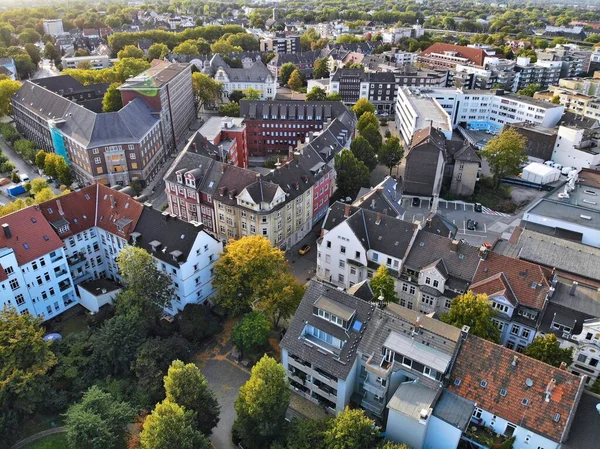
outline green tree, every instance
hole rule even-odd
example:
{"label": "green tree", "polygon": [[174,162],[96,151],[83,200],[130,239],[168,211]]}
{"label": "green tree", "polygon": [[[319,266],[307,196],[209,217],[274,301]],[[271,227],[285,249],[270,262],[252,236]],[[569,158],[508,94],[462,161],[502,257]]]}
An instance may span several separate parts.
{"label": "green tree", "polygon": [[327,95],[325,91],[321,88],[317,86],[315,86],[307,93],[306,97],[306,101],[324,101],[327,99]]}
{"label": "green tree", "polygon": [[26,28],[18,35],[18,39],[21,44],[24,45],[28,43],[33,43],[33,44],[38,42],[41,41],[41,35],[32,28]]}
{"label": "green tree", "polygon": [[344,35],[340,35],[336,41],[337,44],[352,44],[361,42],[361,39],[353,35],[347,34],[342,34]]}
{"label": "green tree", "polygon": [[380,296],[383,296],[383,303],[395,302],[399,302],[395,292],[395,283],[394,278],[390,275],[386,266],[380,265],[370,282],[371,288],[375,296],[375,298],[379,300]]}
{"label": "green tree", "polygon": [[290,88],[294,91],[298,91],[304,84],[304,82],[303,77],[301,73],[297,68],[290,76],[287,83]]}
{"label": "green tree", "polygon": [[145,54],[143,50],[134,45],[127,45],[120,51],[119,51],[117,55],[118,59],[131,58],[137,59],[141,59],[145,58]]}
{"label": "green tree", "polygon": [[481,156],[487,160],[494,179],[496,188],[503,177],[509,176],[517,174],[528,159],[525,149],[527,139],[512,128],[509,128],[502,131],[502,133],[491,139],[485,146],[481,152]]}
{"label": "green tree", "polygon": [[36,45],[31,43],[27,43],[24,47],[25,50],[30,57],[32,61],[33,64],[38,65],[41,60],[42,55],[39,49]]}
{"label": "green tree", "polygon": [[192,85],[195,97],[197,98],[199,104],[207,106],[215,104],[221,100],[223,92],[222,83],[216,81],[209,75],[198,72],[194,72],[192,75]]}
{"label": "green tree", "polygon": [[84,48],[79,48],[81,49],[77,49],[74,54],[75,57],[89,56],[89,52],[88,50]]}
{"label": "green tree", "polygon": [[121,94],[118,88],[120,85],[120,83],[114,83],[109,86],[103,98],[102,104],[102,108],[103,112],[115,112],[120,110],[123,106]]}
{"label": "green tree", "polygon": [[342,98],[340,94],[338,93],[332,93],[328,95],[326,99],[328,101],[342,101]]}
{"label": "green tree", "polygon": [[522,95],[530,97],[533,97],[535,93],[542,90],[541,85],[539,84],[529,84],[528,86],[523,89],[517,91],[517,95]]}
{"label": "green tree", "polygon": [[234,47],[238,47],[245,51],[259,51],[259,41],[251,34],[244,32],[242,33],[237,33],[229,35],[226,39],[226,42]]}
{"label": "green tree", "polygon": [[108,393],[102,391],[96,386],[92,386],[83,396],[81,401],[71,406],[66,414],[67,438],[70,447],[75,448],[104,449],[112,449],[124,444],[126,431],[126,427],[133,419],[135,412],[129,404],[117,401]]}
{"label": "green tree", "polygon": [[240,389],[235,405],[237,417],[233,427],[233,432],[241,441],[244,448],[261,448],[268,447],[270,443],[282,436],[285,426],[285,414],[289,405],[290,393],[284,368],[274,359],[265,355],[252,369],[250,379]]}
{"label": "green tree", "polygon": [[131,311],[137,315],[155,319],[162,313],[163,309],[169,307],[173,296],[173,286],[171,278],[164,272],[158,269],[154,258],[143,248],[132,246],[126,246],[117,257],[117,262],[123,283],[132,294],[117,302],[117,310],[127,313]]}
{"label": "green tree", "polygon": [[255,304],[255,308],[263,312],[271,319],[273,326],[277,328],[281,319],[289,319],[295,312],[302,299],[305,290],[304,286],[297,282],[294,276],[288,272],[280,272],[277,276],[264,280],[264,285],[261,300]]}
{"label": "green tree", "polygon": [[249,88],[244,91],[245,97],[246,99],[251,100],[260,100],[260,95],[261,97],[260,91],[257,90],[252,88]]}
{"label": "green tree", "polygon": [[390,136],[386,141],[381,147],[378,153],[379,162],[389,168],[391,177],[393,167],[394,167],[400,163],[404,157],[404,149],[400,142],[399,138],[395,136]]}
{"label": "green tree", "polygon": [[164,401],[161,403],[157,404],[151,414],[145,420],[142,431],[140,435],[140,444],[142,449],[165,449],[169,448],[186,449],[211,449],[210,440],[199,431],[195,429],[194,412],[186,410],[177,404],[169,401]]}
{"label": "green tree", "polygon": [[358,119],[365,113],[368,112],[374,113],[375,111],[375,106],[366,99],[364,98],[360,98],[352,108],[352,109],[355,113]]}
{"label": "green tree", "polygon": [[253,352],[266,346],[271,328],[271,324],[266,315],[260,312],[249,312],[233,327],[232,341],[240,350],[243,353]]}
{"label": "green tree", "polygon": [[219,107],[219,114],[220,116],[231,117],[239,117],[240,111],[240,107],[239,103],[231,101],[230,102],[223,104]]}
{"label": "green tree", "polygon": [[379,436],[379,430],[374,421],[366,416],[363,410],[347,408],[333,420],[331,427],[325,433],[325,440],[327,449],[360,449],[376,447]]}
{"label": "green tree", "polygon": [[58,179],[61,184],[67,186],[71,184],[71,180],[70,169],[64,158],[59,155],[55,165]]}
{"label": "green tree", "polygon": [[33,161],[37,152],[35,143],[27,139],[22,138],[14,142],[13,146],[16,151],[25,159],[29,161]]}
{"label": "green tree", "polygon": [[550,333],[543,336],[538,336],[533,341],[525,350],[525,355],[526,355],[556,367],[560,367],[563,362],[568,366],[573,362],[573,348],[561,348],[556,335]]}
{"label": "green tree", "polygon": [[151,60],[158,59],[163,59],[170,53],[168,46],[162,43],[153,43],[148,49],[148,60],[153,61]]}
{"label": "green tree", "polygon": [[112,72],[116,75],[117,81],[124,82],[128,79],[137,75],[150,68],[150,63],[144,59],[126,58],[122,58],[117,61],[114,65]]}
{"label": "green tree", "polygon": [[220,411],[220,407],[213,392],[208,386],[207,380],[198,367],[194,363],[186,364],[179,360],[174,360],[168,370],[168,374],[164,379],[164,384],[167,401],[175,403],[189,411],[195,412],[196,429],[208,436],[217,425],[219,420]]}
{"label": "green tree", "polygon": [[362,132],[368,125],[372,124],[376,129],[380,130],[380,123],[376,115],[372,112],[365,112],[359,118],[357,123],[357,127],[358,131],[362,133]]}
{"label": "green tree", "polygon": [[30,192],[35,195],[45,188],[48,188],[48,183],[46,179],[42,178],[36,178],[30,181]]}
{"label": "green tree", "polygon": [[551,98],[550,102],[554,104],[559,105],[560,103],[560,97],[559,95],[555,95]]}
{"label": "green tree", "polygon": [[198,343],[207,338],[221,331],[221,327],[220,322],[216,316],[212,313],[210,308],[200,304],[187,304],[182,312],[177,315],[179,331],[184,338],[193,343]]}
{"label": "green tree", "polygon": [[185,41],[178,45],[173,49],[173,53],[184,55],[188,55],[193,56],[200,54],[197,46],[195,41],[191,40],[187,40],[189,41]]}
{"label": "green tree", "polygon": [[490,303],[486,294],[475,294],[470,290],[467,292],[458,296],[452,300],[449,312],[445,313],[441,316],[441,321],[455,326],[461,328],[466,325],[470,327],[470,333],[496,343],[500,342],[500,332],[497,326],[493,323],[494,311]]}
{"label": "green tree", "polygon": [[225,41],[219,41],[214,43],[210,46],[212,54],[213,53],[222,53],[220,54],[227,53],[234,53],[243,52],[242,48],[238,46],[234,46]]}
{"label": "green tree", "polygon": [[322,57],[316,59],[313,66],[313,76],[315,79],[324,78],[329,78],[330,74],[328,62],[327,58]]}
{"label": "green tree", "polygon": [[239,104],[239,103],[242,99],[246,98],[246,94],[243,91],[239,90],[233,90],[229,96],[228,95],[228,99],[232,102],[235,102]]}
{"label": "green tree", "polygon": [[279,80],[281,85],[287,85],[290,77],[294,71],[298,69],[294,64],[290,63],[285,63],[280,67],[279,72]]}
{"label": "green tree", "polygon": [[600,377],[596,379],[596,380],[592,385],[590,388],[591,393],[600,394]]}
{"label": "green tree", "polygon": [[39,150],[36,155],[35,160],[35,162],[36,166],[43,170],[45,165],[45,161],[47,153],[43,150]]}
{"label": "green tree", "polygon": [[379,153],[383,143],[383,138],[381,134],[379,124],[375,125],[372,123],[368,123],[363,129],[360,134],[363,137],[368,141],[373,148],[376,153]]}
{"label": "green tree", "polygon": [[10,100],[13,95],[19,90],[21,86],[21,82],[5,79],[0,81],[0,117],[12,115],[12,105]]}
{"label": "green tree", "polygon": [[33,74],[36,71],[37,67],[32,61],[30,56],[26,53],[20,53],[13,56],[13,61],[14,59],[16,70],[17,68],[17,73],[21,79],[27,78]]}
{"label": "green tree", "polygon": [[3,138],[6,142],[13,143],[21,137],[20,133],[16,129],[14,126],[8,123],[0,123],[0,132]]}
{"label": "green tree", "polygon": [[327,431],[331,424],[332,419],[294,419],[291,424],[287,438],[287,449],[327,449],[325,442],[325,432]]}
{"label": "green tree", "polygon": [[249,311],[252,304],[257,304],[269,293],[266,287],[271,284],[264,281],[278,278],[287,271],[287,263],[283,252],[278,248],[273,248],[268,239],[261,236],[247,236],[229,243],[220,257],[214,265],[214,272],[213,285],[217,288],[215,302],[229,310],[230,314],[237,315]]}
{"label": "green tree", "polygon": [[338,188],[339,195],[343,198],[349,197],[354,199],[361,187],[367,187],[370,183],[370,173],[368,167],[361,161],[357,159],[351,151],[344,150],[335,156],[334,165],[337,175],[336,183]]}
{"label": "green tree", "polygon": [[369,171],[373,171],[377,165],[377,156],[373,148],[363,136],[359,136],[353,140],[350,146],[350,149],[356,158],[364,163],[368,167]]}

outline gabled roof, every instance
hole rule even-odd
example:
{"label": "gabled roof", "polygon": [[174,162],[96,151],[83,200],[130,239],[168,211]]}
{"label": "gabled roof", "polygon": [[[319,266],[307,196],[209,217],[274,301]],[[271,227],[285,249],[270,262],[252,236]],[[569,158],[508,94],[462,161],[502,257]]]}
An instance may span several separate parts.
{"label": "gabled roof", "polygon": [[68,224],[68,231],[59,235],[64,239],[94,226],[96,217],[96,203],[97,185],[91,185],[82,189],[42,203],[38,206],[44,216],[54,227],[56,231],[59,226],[53,225],[61,220],[65,220]]}
{"label": "gabled roof", "polygon": [[11,237],[7,237],[4,229],[0,229],[0,248],[7,247],[12,249],[20,266],[26,264],[51,252],[62,248],[62,242],[46,219],[44,217],[38,206],[31,206],[0,218],[0,226],[7,225]]}
{"label": "gabled roof", "polygon": [[447,51],[456,52],[459,57],[467,58],[471,62],[477,66],[482,66],[485,58],[487,56],[486,52],[482,49],[456,45],[439,42],[432,45],[419,54],[421,56],[426,56],[435,53],[443,53]]}
{"label": "gabled roof", "polygon": [[278,189],[277,185],[269,182],[265,182],[260,177],[257,181],[251,184],[245,188],[246,191],[251,197],[256,204],[264,203],[271,203],[273,200]]}
{"label": "gabled roof", "polygon": [[475,283],[471,284],[470,289],[477,294],[486,294],[490,297],[503,296],[515,307],[519,304],[505,275],[501,272]]}
{"label": "gabled roof", "polygon": [[[541,267],[535,264],[518,259],[508,257],[492,252],[488,254],[486,259],[481,261],[473,280],[473,284],[477,284],[484,280],[489,279],[498,274],[503,273],[506,280],[510,286],[519,303],[525,306],[539,310],[543,310],[545,303],[546,296],[550,287],[547,279],[548,275]],[[483,283],[479,292],[490,294],[497,292],[487,291]],[[497,288],[498,284],[491,283],[489,287],[493,290]]]}
{"label": "gabled roof", "polygon": [[477,404],[476,406],[510,422],[557,442],[562,442],[566,439],[571,420],[580,398],[583,387],[583,378],[475,336],[469,335],[460,350],[455,362],[448,390]]}
{"label": "gabled roof", "polygon": [[362,188],[352,206],[360,207],[382,213],[386,210],[388,215],[399,217],[405,213],[405,209],[401,205],[401,195],[399,190],[399,186],[396,180],[388,176],[378,185],[371,189]]}
{"label": "gabled roof", "polygon": [[465,141],[465,145],[458,151],[454,155],[454,159],[457,161],[466,162],[481,163],[481,159],[478,155],[474,147],[467,141]]}
{"label": "gabled roof", "polygon": [[130,233],[134,230],[142,212],[144,206],[126,194],[114,190],[101,184],[97,184],[97,201],[96,225],[104,230],[128,239]]}

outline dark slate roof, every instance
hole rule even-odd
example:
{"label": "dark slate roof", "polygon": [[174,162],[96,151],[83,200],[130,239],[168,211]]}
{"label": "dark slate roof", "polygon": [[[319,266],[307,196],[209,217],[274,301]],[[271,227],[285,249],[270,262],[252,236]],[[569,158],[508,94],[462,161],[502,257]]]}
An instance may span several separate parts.
{"label": "dark slate roof", "polygon": [[[313,280],[309,284],[301,302],[280,345],[290,353],[310,362],[338,378],[346,379],[352,368],[355,360],[357,347],[362,337],[361,333],[354,329],[354,324],[359,320],[362,324],[361,329],[368,329],[370,319],[375,307],[360,299],[349,294]],[[313,314],[313,306],[320,297],[324,297],[356,311],[355,315],[347,331]],[[339,357],[330,353],[324,353],[301,337],[307,323],[312,325],[346,342],[340,352]]]}
{"label": "dark slate roof", "polygon": [[444,389],[433,410],[433,415],[440,419],[457,428],[464,431],[470,422],[475,406],[473,402],[465,399],[449,391]]}
{"label": "dark slate roof", "polygon": [[443,216],[439,214],[435,213],[430,213],[430,214],[425,221],[425,224],[423,228],[423,231],[449,238],[455,238],[458,231],[458,227]]}
{"label": "dark slate roof", "polygon": [[582,115],[573,113],[568,111],[565,111],[561,120],[560,124],[567,126],[575,126],[581,128],[594,129],[598,124],[598,120],[592,118],[586,117]]}
{"label": "dark slate roof", "polygon": [[280,120],[292,120],[301,117],[306,117],[309,115],[313,117],[321,116],[323,121],[333,120],[346,112],[351,113],[350,109],[341,102],[319,101],[306,101],[302,102],[282,100],[240,100],[240,117],[247,119],[254,119],[263,120],[264,115],[268,115],[269,119]]}
{"label": "dark slate roof", "polygon": [[477,248],[461,241],[457,243],[456,251],[453,248],[453,240],[422,230],[418,234],[406,260],[405,265],[406,267],[417,271],[429,266],[443,261],[448,275],[464,281],[471,281],[476,272],[480,260]]}
{"label": "dark slate roof", "polygon": [[598,442],[598,412],[596,407],[599,402],[597,396],[585,391],[582,395],[578,406],[574,416],[573,423],[569,432],[569,436],[566,443],[560,446],[565,449],[588,449],[597,446]]}
{"label": "dark slate roof", "polygon": [[440,132],[432,128],[426,128],[415,133],[411,147],[406,157],[405,166],[405,175],[403,179],[403,192],[407,194],[421,196],[431,196],[434,194],[435,182],[435,174],[438,169],[440,152],[445,159],[446,156],[445,145],[441,139],[436,135]]}
{"label": "dark slate roof", "polygon": [[[368,74],[364,70],[363,68],[339,68],[331,77],[331,81],[339,81],[343,78],[356,78],[362,82],[366,82],[369,78]],[[393,79],[393,73],[392,75],[392,81]]]}
{"label": "dark slate roof", "polygon": [[365,301],[369,302],[373,300],[375,296],[373,291],[368,280],[367,279],[354,285],[347,290],[349,294],[351,294]]}
{"label": "dark slate roof", "polygon": [[458,151],[454,155],[455,160],[465,162],[481,163],[481,159],[478,155],[475,148],[469,143],[466,141],[465,145]]}
{"label": "dark slate roof", "polygon": [[322,230],[328,231],[332,229],[338,225],[346,219],[344,216],[345,207],[348,206],[351,214],[357,211],[360,208],[353,206],[347,205],[337,200],[334,204],[329,207],[327,214],[322,226]]}
{"label": "dark slate roof", "polygon": [[[168,264],[175,266],[186,261],[198,234],[205,233],[207,237],[213,238],[203,230],[203,226],[190,223],[184,221],[163,213],[150,207],[144,207],[140,217],[135,228],[135,232],[141,234],[137,239],[135,245],[144,248],[156,258]],[[149,243],[155,241],[162,243],[155,252]],[[177,252],[178,256],[177,260],[174,259],[173,252]]]}
{"label": "dark slate roof", "polygon": [[382,213],[386,211],[387,215],[399,217],[405,213],[405,209],[401,207],[401,197],[396,180],[388,176],[378,185],[372,189],[362,188],[352,206],[360,207]]}
{"label": "dark slate roof", "polygon": [[75,91],[83,89],[85,86],[74,78],[68,75],[61,75],[55,76],[35,79],[30,81],[49,90],[56,93]]}
{"label": "dark slate roof", "polygon": [[317,59],[322,56],[323,51],[319,50],[311,51],[292,53],[286,53],[278,54],[270,61],[268,65],[279,67],[286,63],[292,63],[296,65],[300,65],[309,64],[312,66]]}
{"label": "dark slate roof", "polygon": [[369,82],[385,83],[389,83],[394,84],[395,82],[395,77],[394,73],[390,72],[373,72],[369,74],[369,79],[368,77]]}
{"label": "dark slate roof", "polygon": [[270,203],[272,202],[278,189],[277,185],[272,183],[263,181],[262,179],[257,179],[259,180],[255,182],[246,187],[246,190],[252,198],[257,205],[263,202]]}
{"label": "dark slate roof", "polygon": [[271,73],[261,61],[255,61],[252,66],[244,68],[231,68],[218,53],[211,60],[211,69],[213,76],[220,67],[225,71],[228,77],[231,82],[241,81],[246,82],[262,82],[273,77]]}

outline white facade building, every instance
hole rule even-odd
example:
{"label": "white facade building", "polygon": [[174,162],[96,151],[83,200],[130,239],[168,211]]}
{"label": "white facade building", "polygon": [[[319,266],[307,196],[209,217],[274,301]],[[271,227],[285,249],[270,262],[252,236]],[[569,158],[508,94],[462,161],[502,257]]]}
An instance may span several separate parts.
{"label": "white facade building", "polygon": [[563,167],[573,167],[577,169],[594,167],[600,165],[600,150],[597,145],[596,131],[587,129],[561,125],[558,129],[558,133],[556,143],[552,155],[552,159],[555,163],[563,165]]}
{"label": "white facade building", "polygon": [[44,33],[56,37],[65,34],[63,26],[63,22],[62,19],[51,19],[49,20],[43,20],[43,25]]}

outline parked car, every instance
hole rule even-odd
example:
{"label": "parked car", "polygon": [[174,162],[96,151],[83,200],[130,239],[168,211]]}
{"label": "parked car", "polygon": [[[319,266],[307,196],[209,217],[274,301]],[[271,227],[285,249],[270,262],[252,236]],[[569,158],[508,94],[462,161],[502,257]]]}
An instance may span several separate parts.
{"label": "parked car", "polygon": [[311,246],[307,244],[303,246],[299,249],[299,253],[300,255],[304,255],[306,254],[310,251],[311,247]]}
{"label": "parked car", "polygon": [[30,181],[30,179],[28,175],[26,174],[23,174],[19,175],[21,182],[26,183]]}
{"label": "parked car", "polygon": [[412,200],[412,206],[415,207],[420,207],[421,203],[421,202],[420,198],[416,197],[415,196]]}
{"label": "parked car", "polygon": [[480,203],[475,203],[474,206],[474,211],[477,212],[482,212],[482,204]]}
{"label": "parked car", "polygon": [[10,179],[8,178],[0,178],[0,186],[3,186],[11,183]]}
{"label": "parked car", "polygon": [[471,219],[468,219],[467,222],[467,229],[472,230],[476,230],[478,225],[478,222]]}

